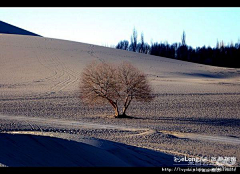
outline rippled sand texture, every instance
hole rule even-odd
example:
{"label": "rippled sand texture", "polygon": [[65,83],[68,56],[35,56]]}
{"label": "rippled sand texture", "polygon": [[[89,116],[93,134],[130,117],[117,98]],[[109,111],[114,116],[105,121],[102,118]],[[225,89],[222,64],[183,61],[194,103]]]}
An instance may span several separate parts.
{"label": "rippled sand texture", "polygon": [[[191,155],[234,156],[240,159],[239,145],[240,133],[240,69],[216,67],[198,64],[160,57],[136,53],[83,43],[41,37],[0,34],[0,128],[1,132],[10,131],[30,131],[61,132],[81,136],[98,138],[173,154]],[[156,97],[152,103],[141,103],[133,102],[129,109],[127,114],[131,115],[134,119],[115,119],[111,117],[112,113],[111,106],[85,106],[79,98],[78,89],[81,73],[84,67],[93,60],[106,61],[117,63],[126,60],[145,72],[154,90]],[[76,124],[70,122],[76,120]]]}

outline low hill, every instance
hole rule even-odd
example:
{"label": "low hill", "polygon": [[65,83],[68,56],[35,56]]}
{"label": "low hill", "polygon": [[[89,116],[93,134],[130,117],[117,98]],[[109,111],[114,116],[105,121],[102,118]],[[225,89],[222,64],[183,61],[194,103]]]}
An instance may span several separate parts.
{"label": "low hill", "polygon": [[94,60],[101,61],[107,61],[117,63],[127,60],[137,67],[145,72],[153,86],[156,93],[196,93],[227,92],[232,91],[239,92],[240,74],[240,70],[235,68],[226,68],[204,65],[166,58],[121,50],[77,42],[33,36],[6,34],[1,34],[0,37],[0,96],[20,94],[43,94],[54,93],[62,91],[74,91],[78,90],[80,74],[85,66]]}
{"label": "low hill", "polygon": [[0,21],[0,33],[9,34],[13,34],[24,35],[37,36],[41,36],[39,35],[34,33],[18,27],[12,25],[4,22],[2,21]]}

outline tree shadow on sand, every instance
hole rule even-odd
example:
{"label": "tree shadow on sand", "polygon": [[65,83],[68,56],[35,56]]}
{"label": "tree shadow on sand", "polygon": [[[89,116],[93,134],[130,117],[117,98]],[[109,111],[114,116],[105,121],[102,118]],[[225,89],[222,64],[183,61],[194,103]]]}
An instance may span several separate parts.
{"label": "tree shadow on sand", "polygon": [[156,117],[158,116],[150,118],[144,117],[145,118],[137,117],[131,117],[135,119],[150,120],[154,120],[170,122],[177,122],[179,124],[205,124],[215,126],[225,126],[240,127],[240,119],[236,118],[202,118],[188,117],[190,118],[182,117]]}

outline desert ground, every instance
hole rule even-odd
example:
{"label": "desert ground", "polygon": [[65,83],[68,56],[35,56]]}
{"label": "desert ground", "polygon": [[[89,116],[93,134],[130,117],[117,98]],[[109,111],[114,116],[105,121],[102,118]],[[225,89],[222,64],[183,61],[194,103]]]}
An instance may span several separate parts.
{"label": "desert ground", "polygon": [[[0,162],[0,166],[160,166],[175,166],[174,158],[179,156],[217,158],[221,157],[226,158],[232,157],[236,158],[235,166],[240,166],[240,68],[227,68],[204,65],[148,55],[83,43],[42,37],[7,34],[0,34]],[[84,67],[94,60],[118,63],[127,60],[135,66],[146,73],[154,92],[155,98],[151,103],[143,103],[133,102],[127,112],[133,118],[114,118],[111,106],[85,106],[79,97],[79,91],[80,75]],[[56,151],[63,152],[58,155]],[[45,145],[44,151],[41,145]],[[66,160],[60,160],[67,156]],[[105,153],[106,158],[102,158]]]}

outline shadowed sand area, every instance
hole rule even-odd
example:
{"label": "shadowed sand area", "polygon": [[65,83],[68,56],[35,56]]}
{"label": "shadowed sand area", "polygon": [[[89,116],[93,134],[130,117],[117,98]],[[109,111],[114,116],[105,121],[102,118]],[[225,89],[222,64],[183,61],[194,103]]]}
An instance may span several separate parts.
{"label": "shadowed sand area", "polygon": [[172,166],[173,156],[150,150],[105,140],[93,139],[86,140],[89,144],[53,137],[39,135],[27,134],[22,134],[20,132],[16,134],[0,133],[0,163],[7,166],[22,167],[35,167],[39,166],[46,167],[67,167],[79,166],[82,167],[127,167],[131,166],[135,167],[144,166]]}

